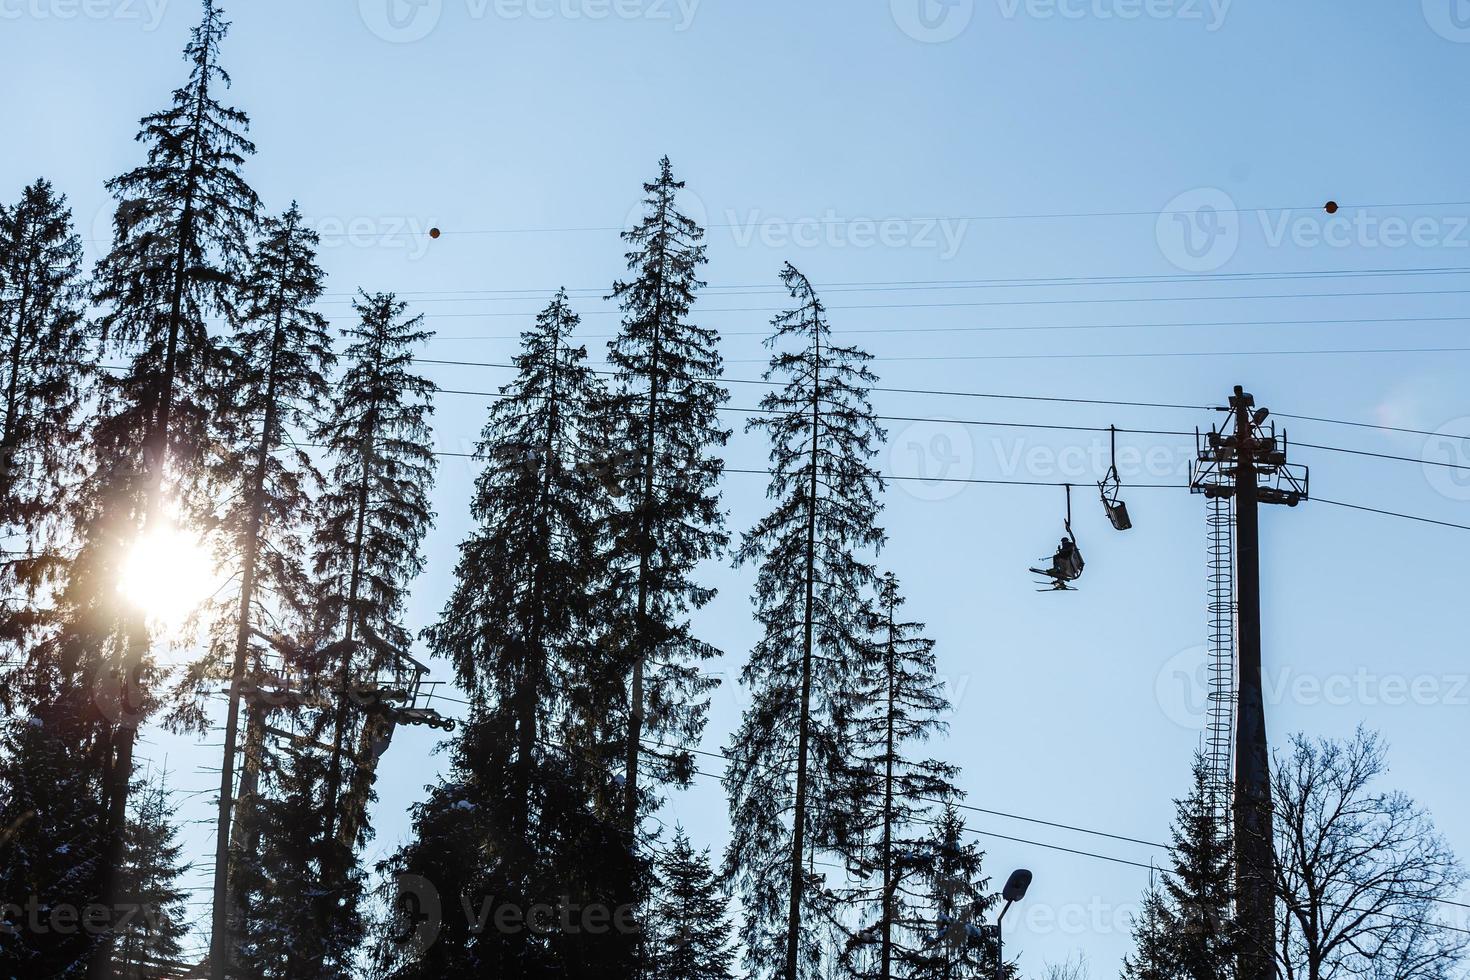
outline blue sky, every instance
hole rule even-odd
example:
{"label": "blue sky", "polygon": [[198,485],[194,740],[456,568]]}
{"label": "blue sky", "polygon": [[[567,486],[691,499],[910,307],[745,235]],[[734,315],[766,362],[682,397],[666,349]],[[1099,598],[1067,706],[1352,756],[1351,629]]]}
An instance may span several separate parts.
{"label": "blue sky", "polygon": [[[600,296],[621,269],[621,227],[665,152],[689,184],[688,209],[711,224],[709,284],[697,315],[723,330],[730,378],[757,377],[781,264],[789,259],[818,284],[927,284],[827,291],[835,326],[870,348],[885,386],[1214,406],[1239,382],[1278,412],[1470,434],[1462,338],[1470,267],[1466,70],[1470,60],[1470,8],[1461,0],[1345,5],[1319,0],[891,0],[421,0],[239,0],[224,55],[260,149],[247,173],[272,211],[297,200],[324,234],[329,316],[346,324],[352,290],[398,290],[438,333],[429,357],[503,363],[518,331],[559,284],[572,288],[595,359],[617,320]],[[1060,536],[1062,490],[896,482],[887,493],[885,565],[902,577],[913,615],[928,622],[955,703],[950,737],[934,751],[962,765],[971,804],[1151,840],[1162,839],[1200,734],[1198,670],[1205,636],[1204,503],[1182,491],[1133,489],[1134,531],[1112,532],[1094,495],[1079,490],[1075,525],[1089,566],[1081,593],[1041,596],[1024,570]],[[1264,514],[1265,639],[1271,733],[1345,734],[1364,722],[1392,744],[1392,783],[1429,806],[1454,847],[1470,858],[1464,751],[1470,724],[1463,618],[1465,532],[1313,503]],[[185,0],[0,0],[0,52],[17,87],[0,112],[0,188],[8,199],[39,174],[68,194],[87,238],[106,230],[105,179],[137,164],[136,119],[163,104],[184,75],[179,53],[198,8]],[[1037,881],[1007,933],[1030,968],[1082,951],[1101,977],[1116,971],[1145,871],[984,836],[993,874],[1029,866]],[[882,468],[897,474],[1091,483],[1105,435],[893,420]],[[1467,523],[1470,482],[1453,469],[1298,449],[1320,497]],[[881,393],[881,415],[1189,431],[1216,418],[1209,412]],[[721,595],[698,618],[699,633],[727,651],[705,748],[719,749],[743,703],[733,680],[753,639],[749,571],[710,566]],[[443,460],[427,571],[415,589],[410,625],[430,623],[443,601],[466,524],[471,466]],[[373,852],[392,847],[408,829],[405,810],[437,765],[435,732],[404,732],[386,758]],[[1470,465],[1470,442],[1291,420],[1293,440]],[[1126,435],[1125,481],[1183,484],[1190,438]],[[978,814],[975,829],[1147,862],[1157,851]],[[663,812],[717,850],[726,838],[723,792],[704,779]],[[441,450],[466,452],[482,424],[483,399],[443,395],[436,425]],[[150,748],[189,790],[209,787],[210,750],[157,733]],[[732,531],[750,527],[765,505],[761,478],[731,474],[725,487]],[[443,387],[489,390],[506,380],[501,370],[426,367]],[[733,467],[762,466],[766,447],[737,431],[728,454]],[[1261,278],[1261,274],[1342,271],[1442,270],[1418,275]],[[188,830],[202,863],[210,847],[203,825]],[[734,385],[733,406],[754,404],[752,389]],[[208,817],[202,793],[187,816]]]}

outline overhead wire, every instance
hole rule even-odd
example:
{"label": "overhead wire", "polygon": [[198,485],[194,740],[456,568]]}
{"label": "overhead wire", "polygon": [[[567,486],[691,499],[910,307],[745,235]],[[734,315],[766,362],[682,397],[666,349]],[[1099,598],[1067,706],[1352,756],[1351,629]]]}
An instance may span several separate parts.
{"label": "overhead wire", "polygon": [[[827,304],[824,309],[835,311],[913,309],[939,309],[1129,303],[1289,300],[1302,299],[1351,299],[1462,295],[1470,293],[1470,289],[1434,289],[1430,290],[1393,290],[1311,293],[1245,294],[1120,297],[1057,297],[1042,299],[979,300],[930,303],[881,303]],[[427,319],[462,318],[524,318],[535,315],[535,311],[500,311],[496,312],[430,313],[419,314]],[[781,313],[784,307],[703,307],[700,313]],[[616,309],[582,311],[579,316],[616,315],[621,312]],[[419,302],[461,302],[461,300],[420,300]],[[339,304],[347,301],[330,301]]]}
{"label": "overhead wire", "polygon": [[[1079,825],[1031,817],[1007,811],[984,808],[954,800],[920,797],[917,802],[951,805],[955,809],[1024,822],[1066,831],[1172,852],[1172,846],[1158,842],[1094,829]],[[1169,871],[1156,866],[1129,859],[1031,839],[981,830],[966,825],[965,831],[978,836],[1004,840],[1141,869]],[[1437,897],[1407,895],[1390,891],[1381,885],[1377,889],[1392,898],[1426,902],[1470,910],[1470,903]],[[684,752],[717,759],[728,763],[732,760],[727,755],[706,750],[686,748],[644,738],[645,747]],[[725,782],[726,776],[692,767],[690,771],[699,776]],[[452,703],[471,706],[472,702],[440,694],[436,698]],[[542,744],[567,752],[566,746],[548,739],[540,739]],[[915,816],[916,822],[935,826],[936,821]]]}
{"label": "overhead wire", "polygon": [[[894,291],[984,288],[1029,288],[1092,285],[1204,283],[1226,283],[1244,281],[1264,281],[1456,275],[1470,273],[1470,266],[1431,266],[1363,269],[1278,271],[1266,270],[1232,273],[1198,273],[969,279],[886,280],[814,283],[814,288],[823,291]],[[452,294],[503,296],[508,300],[549,296],[565,288],[570,298],[606,297],[608,286],[583,287],[455,288],[397,291],[399,297],[434,296]],[[786,288],[771,282],[742,284],[707,283],[702,291],[726,295],[746,292],[785,295]],[[355,297],[356,292],[325,292],[324,297]]]}
{"label": "overhead wire", "polygon": [[[875,391],[1032,401],[1204,411],[1222,411],[1220,407],[1159,402],[1148,402],[923,389],[874,387]],[[1113,427],[1095,427],[971,420],[917,416],[881,416],[881,420],[1039,429],[1044,430],[1107,432]],[[1067,481],[1049,481],[917,476],[882,474],[884,480],[986,485],[1063,487],[1069,485]],[[1446,461],[1429,460],[1312,443],[1294,443],[1303,448],[1334,452],[1469,471],[1470,466]],[[1312,498],[1330,505],[1433,525],[1470,530],[1470,525],[1322,498]],[[414,357],[416,363],[432,365],[506,369],[515,369],[517,365],[507,362],[487,362]],[[1151,435],[1185,436],[1192,434],[1181,430],[1121,429],[1117,432]],[[442,388],[443,393],[497,398],[503,397],[502,393]],[[1310,416],[1313,421],[1369,428],[1393,428]],[[718,378],[719,382],[773,386],[774,382],[752,379]],[[757,475],[770,475],[770,470],[726,467],[723,472]],[[1185,489],[1181,484],[1130,484],[1139,489]],[[477,454],[434,451],[436,457],[475,459]],[[730,411],[760,413],[762,409],[731,408]],[[106,370],[127,370],[121,365],[101,365]],[[612,375],[614,371],[593,368],[594,373]],[[1279,417],[1309,418],[1276,412]],[[310,444],[302,444],[301,449],[324,448]],[[1426,433],[1448,437],[1442,433]]]}
{"label": "overhead wire", "polygon": [[[896,217],[889,219],[909,223],[926,222],[1043,220],[1136,217],[1157,218],[1174,214],[1195,214],[1195,209],[1182,210],[1132,210],[977,214],[973,215]],[[628,229],[624,226],[576,226],[570,227],[541,226],[537,227],[443,230],[442,235],[478,235],[607,232],[622,232]],[[1338,208],[1363,211],[1397,208],[1435,208],[1470,207],[1470,202],[1460,201],[1420,202],[1340,204]],[[1263,212],[1315,212],[1321,210],[1322,202],[1288,207],[1215,208],[1217,214],[1245,214]],[[875,222],[881,219],[862,217],[858,218],[807,219],[800,222],[807,225],[836,226]],[[727,222],[705,224],[706,229],[742,228],[750,223]]]}

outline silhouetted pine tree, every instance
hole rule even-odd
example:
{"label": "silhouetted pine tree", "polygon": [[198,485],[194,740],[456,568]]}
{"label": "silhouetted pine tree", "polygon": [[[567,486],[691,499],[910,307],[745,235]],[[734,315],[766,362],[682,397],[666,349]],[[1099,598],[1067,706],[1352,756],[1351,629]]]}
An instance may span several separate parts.
{"label": "silhouetted pine tree", "polygon": [[935,676],[934,642],[923,636],[923,624],[905,621],[899,616],[903,598],[896,578],[890,571],[878,581],[874,653],[857,695],[859,716],[851,774],[857,796],[853,846],[846,855],[849,866],[863,883],[843,896],[844,901],[857,906],[860,922],[847,948],[853,976],[888,978],[920,961],[933,933],[923,911],[924,873],[932,868],[935,853],[928,841],[927,816],[943,801],[956,797],[957,767],[934,760],[910,758],[914,748],[947,728],[940,716],[950,707]]}
{"label": "silhouetted pine tree", "polygon": [[[691,575],[695,565],[720,553],[728,542],[717,489],[724,462],[712,454],[729,439],[715,413],[729,395],[716,381],[723,371],[716,330],[691,323],[690,314],[700,282],[697,270],[706,261],[703,229],[677,209],[675,197],[685,183],[675,180],[667,156],[655,181],[644,185],[646,213],[639,225],[621,235],[628,244],[627,266],[635,277],[612,288],[624,314],[621,333],[609,346],[608,358],[617,373],[608,416],[615,427],[620,493],[626,505],[614,514],[610,526],[614,563],[613,585],[620,604],[611,630],[614,644],[629,654],[625,742],[624,822],[630,836],[635,833],[640,807],[656,803],[655,786],[689,781],[693,764],[682,748],[697,741],[705,722],[711,680],[699,674],[699,665],[719,652],[692,635],[686,615],[710,601],[715,590],[699,584]],[[679,746],[675,749],[651,748],[649,743]]]}
{"label": "silhouetted pine tree", "polygon": [[51,621],[44,592],[64,574],[65,562],[55,540],[65,528],[64,494],[82,472],[83,403],[93,366],[89,332],[82,318],[86,287],[80,272],[82,244],[72,227],[70,209],[48,181],[41,179],[28,186],[14,208],[0,206],[0,533],[6,537],[0,556],[0,649],[12,649],[23,657],[20,670],[0,669],[0,710],[10,712],[48,697],[44,686],[54,680],[54,666],[36,661],[40,634]]}
{"label": "silhouetted pine tree", "polygon": [[1174,918],[1172,931],[1176,936],[1176,958],[1183,977],[1189,980],[1219,980],[1230,975],[1235,963],[1231,909],[1233,889],[1233,854],[1230,836],[1210,805],[1208,762],[1198,753],[1194,762],[1191,794],[1176,803],[1176,818],[1172,833],[1173,874],[1164,880]]}
{"label": "silhouetted pine tree", "polygon": [[177,808],[164,775],[145,783],[136,793],[121,884],[122,899],[130,917],[118,936],[114,953],[114,967],[118,980],[158,980],[175,974],[188,933],[186,900],[189,893],[180,886],[180,878],[191,869],[181,863],[182,843],[178,841]]}
{"label": "silhouetted pine tree", "polygon": [[[522,910],[569,901],[581,907],[611,904],[628,875],[617,798],[596,723],[622,680],[619,661],[608,661],[600,640],[606,575],[600,534],[611,500],[593,465],[602,449],[595,419],[587,410],[605,398],[601,384],[572,335],[579,321],[562,291],[523,334],[516,375],[492,406],[476,454],[485,463],[470,508],[478,527],[461,545],[455,587],[437,624],[425,631],[431,650],[454,663],[460,685],[471,694],[473,709],[455,748],[453,772],[415,812],[416,840],[395,854],[390,867],[433,880],[446,904],[464,897],[475,910],[488,901]],[[403,977],[632,975],[630,936],[501,931],[490,927],[477,936],[451,921],[433,948],[424,953],[389,943],[381,954]]]}
{"label": "silhouetted pine tree", "polygon": [[[905,957],[901,975],[908,980],[969,980],[996,976],[997,942],[984,932],[985,918],[999,902],[999,896],[989,892],[991,881],[983,872],[984,854],[974,841],[966,840],[964,822],[952,804],[942,810],[925,849],[928,865],[925,874],[927,893],[923,918],[926,942]],[[1011,980],[1020,973],[1014,962],[1007,962],[1002,975]]]}
{"label": "silhouetted pine tree", "polygon": [[[1176,937],[1166,931],[1175,927],[1174,918],[1166,903],[1164,894],[1152,883],[1145,896],[1140,917],[1133,922],[1135,950],[1132,955],[1125,957],[1122,974],[1125,980],[1178,980],[1182,976],[1175,955]],[[1221,973],[1220,980],[1230,975]]]}
{"label": "silhouetted pine tree", "polygon": [[[300,532],[311,505],[310,494],[321,478],[307,453],[295,447],[290,434],[311,432],[330,399],[326,375],[334,362],[327,322],[313,307],[323,291],[324,274],[316,263],[317,234],[306,226],[295,204],[282,216],[267,219],[241,288],[241,305],[231,345],[237,387],[233,400],[233,438],[221,466],[238,480],[239,489],[221,518],[229,564],[238,568],[237,588],[220,596],[208,658],[193,672],[201,699],[209,682],[222,675],[230,678],[217,826],[211,957],[228,957],[226,923],[238,919],[237,903],[227,885],[228,869],[250,850],[239,835],[231,844],[239,716],[243,682],[291,654],[280,636],[299,636],[309,616],[310,599]],[[250,704],[246,757],[240,783],[240,813],[247,824],[259,778],[259,759],[269,707],[257,699]]]}
{"label": "silhouetted pine tree", "polygon": [[710,867],[708,852],[695,852],[686,834],[680,827],[667,851],[659,855],[656,867],[657,884],[649,925],[653,947],[645,973],[647,980],[730,980],[734,961],[733,934],[725,902]]}
{"label": "silhouetted pine tree", "polygon": [[[366,874],[354,864],[336,868],[329,905],[322,907],[323,814],[329,756],[306,744],[290,739],[262,755],[259,794],[249,818],[251,839],[261,842],[236,863],[230,887],[241,905],[242,926],[235,955],[243,976],[265,980],[304,980],[311,977],[342,978],[353,975],[348,957],[361,943],[366,929],[360,909]],[[305,724],[293,723],[289,726],[298,734],[305,734]]]}
{"label": "silhouetted pine tree", "polygon": [[816,850],[846,850],[856,819],[846,777],[854,753],[860,684],[874,660],[868,590],[876,578],[870,558],[885,538],[877,522],[882,479],[870,464],[884,435],[873,417],[867,394],[875,379],[861,350],[832,345],[824,307],[803,275],[788,263],[781,278],[799,305],[773,319],[774,334],[766,343],[776,351],[764,378],[782,385],[761,400],[765,415],[751,419],[746,427],[769,432],[773,475],[768,493],[776,508],[744,536],[736,561],[758,563],[755,614],[764,631],[741,675],[752,700],[730,745],[727,779],[733,834],[725,859],[726,872],[740,888],[746,911],[747,964],[758,976],[809,977],[819,964],[818,948],[809,936],[829,913],[830,895],[808,863]]}
{"label": "silhouetted pine tree", "polygon": [[[139,141],[147,146],[146,163],[107,184],[119,201],[111,249],[96,268],[94,299],[103,310],[98,321],[104,342],[131,362],[124,373],[103,376],[99,417],[91,433],[96,470],[76,499],[82,548],[61,598],[74,633],[64,641],[63,663],[76,666],[83,692],[113,687],[125,693],[108,707],[97,756],[108,814],[101,894],[112,904],[125,844],[128,797],[138,725],[153,711],[157,669],[151,658],[148,625],[116,603],[119,562],[140,533],[154,533],[171,521],[196,522],[212,497],[204,485],[220,395],[231,390],[217,342],[210,336],[205,318],[230,311],[258,200],[240,173],[245,157],[252,152],[245,115],[218,100],[229,79],[218,59],[228,25],[212,0],[205,0],[202,20],[184,51],[191,72],[168,108],[142,119]],[[101,978],[108,967],[106,943],[94,957],[94,975]]]}
{"label": "silhouetted pine tree", "polygon": [[95,733],[79,724],[71,678],[59,644],[60,616],[52,605],[51,588],[64,582],[71,529],[65,502],[84,466],[82,403],[94,361],[81,313],[85,290],[80,273],[81,244],[71,227],[70,209],[46,180],[37,180],[14,207],[0,207],[0,412],[0,660],[12,661],[0,670],[0,895],[23,908],[0,933],[0,976],[84,976],[96,940],[83,931],[56,928],[50,917],[60,906],[81,906],[98,898],[98,861],[102,815],[99,771],[91,764]]}
{"label": "silhouetted pine tree", "polygon": [[255,151],[247,137],[248,117],[217,99],[230,80],[219,61],[220,46],[229,26],[213,0],[204,0],[203,17],[184,52],[191,69],[187,84],[174,92],[171,107],[142,119],[138,141],[149,147],[145,164],[108,182],[108,190],[118,199],[112,248],[95,269],[95,301],[104,308],[99,321],[103,339],[134,359],[127,373],[109,378],[96,451],[118,461],[112,475],[126,492],[145,495],[144,510],[151,516],[163,509],[166,488],[185,503],[192,484],[203,475],[215,422],[220,413],[222,354],[205,321],[210,314],[228,315],[234,310],[235,290],[246,263],[259,200],[241,174],[244,158]]}
{"label": "silhouetted pine tree", "polygon": [[21,200],[12,208],[0,207],[0,359],[0,525],[10,533],[35,534],[41,521],[58,508],[64,483],[77,475],[83,383],[91,371],[89,336],[83,320],[86,285],[81,274],[82,243],[72,226],[72,215],[64,196],[57,194],[48,180],[39,179],[25,189]]}
{"label": "silhouetted pine tree", "polygon": [[8,904],[22,906],[21,912],[6,916],[11,930],[0,929],[0,976],[75,978],[84,977],[96,939],[81,930],[63,932],[53,927],[51,916],[56,907],[95,900],[102,814],[96,771],[86,765],[87,748],[75,741],[75,728],[55,704],[40,704],[29,718],[8,716],[0,720],[0,893]]}
{"label": "silhouetted pine tree", "polygon": [[[617,680],[592,659],[602,611],[595,603],[605,583],[598,537],[610,503],[605,489],[586,464],[601,450],[595,434],[588,429],[589,408],[603,401],[602,383],[586,364],[586,350],[570,338],[579,322],[562,291],[538,317],[535,328],[522,334],[522,350],[515,358],[518,374],[491,408],[477,455],[487,464],[478,480],[471,511],[480,528],[461,545],[455,589],[438,623],[425,633],[432,650],[455,663],[460,683],[492,714],[504,714],[506,782],[500,797],[507,821],[503,840],[534,847],[529,831],[539,810],[532,783],[549,756],[543,741],[564,736],[568,690]],[[551,750],[554,767],[564,769],[564,762]]]}
{"label": "silhouetted pine tree", "polygon": [[1135,926],[1136,955],[1128,961],[1127,975],[1142,980],[1165,976],[1174,980],[1219,980],[1233,976],[1235,964],[1232,915],[1232,845],[1228,830],[1219,820],[1210,802],[1208,761],[1198,752],[1194,759],[1191,790],[1187,797],[1177,800],[1171,847],[1172,870],[1165,876],[1163,889],[1151,888],[1146,900],[1143,918]]}
{"label": "silhouetted pine tree", "polygon": [[316,438],[327,447],[332,462],[318,506],[313,538],[317,612],[316,635],[334,640],[321,650],[320,671],[329,678],[336,706],[321,719],[331,748],[326,768],[318,866],[322,878],[311,919],[319,933],[311,971],[300,975],[314,980],[350,970],[349,949],[336,943],[344,937],[332,922],[356,916],[350,881],[356,865],[356,850],[367,834],[366,809],[371,799],[373,742],[380,738],[379,719],[352,693],[361,681],[398,664],[412,641],[401,620],[409,583],[423,568],[421,540],[434,519],[427,500],[435,469],[430,423],[435,385],[412,371],[415,348],[432,334],[421,329],[422,317],[405,318],[406,305],[391,294],[362,295],[353,303],[361,324],[344,332],[351,343],[344,355],[346,364],[330,414]]}

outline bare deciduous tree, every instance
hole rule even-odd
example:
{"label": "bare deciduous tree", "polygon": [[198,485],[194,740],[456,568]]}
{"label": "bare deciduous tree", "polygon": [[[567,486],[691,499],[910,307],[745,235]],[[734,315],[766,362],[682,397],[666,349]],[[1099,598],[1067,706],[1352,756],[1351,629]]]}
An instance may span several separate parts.
{"label": "bare deciduous tree", "polygon": [[1293,738],[1290,752],[1276,760],[1274,782],[1278,896],[1281,904],[1277,954],[1285,980],[1327,980],[1358,976],[1375,980],[1437,980],[1451,975],[1465,954],[1469,937],[1443,920],[1441,900],[1453,898],[1465,875],[1425,811],[1403,793],[1378,791],[1374,784],[1386,770],[1385,749],[1376,735],[1360,729],[1351,740]]}
{"label": "bare deciduous tree", "polygon": [[1047,964],[1045,968],[1045,980],[1090,980],[1091,974],[1088,961],[1085,955],[1081,953],[1076,953],[1061,963]]}

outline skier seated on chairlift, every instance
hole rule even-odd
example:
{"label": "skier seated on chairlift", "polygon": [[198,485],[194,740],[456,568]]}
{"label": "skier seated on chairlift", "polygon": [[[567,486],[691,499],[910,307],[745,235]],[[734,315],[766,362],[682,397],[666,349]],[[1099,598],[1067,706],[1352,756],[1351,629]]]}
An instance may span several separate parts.
{"label": "skier seated on chairlift", "polygon": [[1063,580],[1072,580],[1080,577],[1083,570],[1083,560],[1072,538],[1065,537],[1061,539],[1058,549],[1052,560],[1052,567],[1049,574],[1053,577]]}

